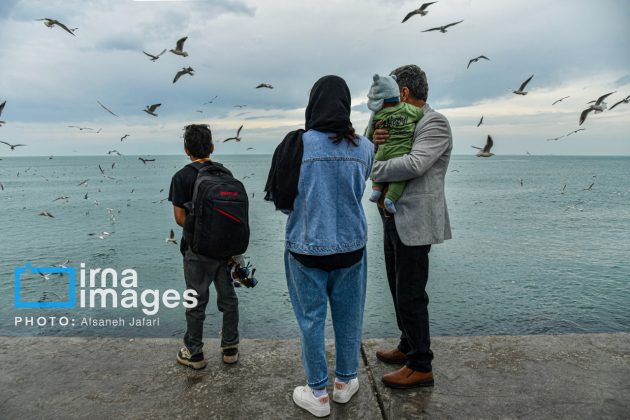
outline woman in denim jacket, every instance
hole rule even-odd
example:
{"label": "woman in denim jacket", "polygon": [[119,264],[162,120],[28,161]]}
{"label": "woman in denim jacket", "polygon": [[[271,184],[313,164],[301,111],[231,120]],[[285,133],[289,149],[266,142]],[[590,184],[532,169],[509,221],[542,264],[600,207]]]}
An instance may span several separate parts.
{"label": "woman in denim jacket", "polygon": [[337,76],[325,76],[316,82],[311,90],[306,113],[305,130],[298,130],[288,134],[275,152],[266,188],[268,200],[273,200],[277,208],[288,214],[286,229],[285,269],[289,294],[301,334],[302,357],[308,385],[295,388],[292,398],[296,404],[318,417],[330,414],[330,405],[326,387],[328,380],[324,330],[328,303],[330,303],[335,337],[336,361],[333,400],[345,404],[358,390],[357,372],[358,368],[367,277],[367,261],[365,247],[367,239],[367,223],[361,201],[373,162],[373,144],[366,138],[356,134],[350,120],[350,92],[344,80]]}

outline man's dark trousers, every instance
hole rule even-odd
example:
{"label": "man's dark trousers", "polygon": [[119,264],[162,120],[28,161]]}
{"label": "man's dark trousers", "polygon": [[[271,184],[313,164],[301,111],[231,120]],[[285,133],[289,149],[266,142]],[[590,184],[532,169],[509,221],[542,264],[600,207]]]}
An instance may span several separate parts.
{"label": "man's dark trousers", "polygon": [[393,215],[379,209],[383,223],[384,239],[384,252],[387,277],[396,313],[397,322],[401,335],[398,349],[406,355],[408,360],[406,365],[416,371],[428,372],[432,370],[431,362],[433,358],[433,354],[430,348],[430,338],[428,308],[429,298],[425,290],[428,278],[429,260],[428,256],[431,245],[409,246],[403,244],[397,232]]}

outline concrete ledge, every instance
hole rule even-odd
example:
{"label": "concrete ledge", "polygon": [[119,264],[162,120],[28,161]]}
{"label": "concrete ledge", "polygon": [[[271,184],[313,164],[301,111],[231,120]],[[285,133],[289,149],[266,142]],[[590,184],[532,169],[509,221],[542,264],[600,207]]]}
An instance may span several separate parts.
{"label": "concrete ledge", "polygon": [[[173,358],[182,341],[170,339],[20,337],[0,337],[0,419],[78,419],[82,418],[133,419],[159,418],[172,419],[313,419],[310,415],[294,405],[291,398],[292,387],[305,383],[298,340],[245,340],[240,344],[241,362],[230,367],[221,362],[218,340],[207,340],[205,351],[210,364],[203,371],[194,371],[176,364]],[[332,404],[332,419],[371,419],[518,418],[579,419],[628,418],[630,409],[630,333],[561,336],[437,337],[433,339],[435,388],[401,391],[384,388],[379,380],[383,373],[395,369],[376,360],[374,354],[377,348],[395,346],[396,340],[371,339],[364,342],[363,352],[366,362],[360,369],[361,388],[356,397],[346,405]],[[328,344],[330,378],[334,377],[334,346]]]}

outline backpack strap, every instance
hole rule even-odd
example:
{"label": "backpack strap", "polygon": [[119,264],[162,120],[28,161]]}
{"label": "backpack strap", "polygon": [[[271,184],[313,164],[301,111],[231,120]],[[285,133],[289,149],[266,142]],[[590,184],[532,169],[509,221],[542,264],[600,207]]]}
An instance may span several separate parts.
{"label": "backpack strap", "polygon": [[202,163],[198,162],[192,162],[186,166],[192,167],[199,172],[199,173],[203,171],[210,172],[218,172],[226,174],[232,176],[232,173],[220,163],[218,162],[207,161]]}

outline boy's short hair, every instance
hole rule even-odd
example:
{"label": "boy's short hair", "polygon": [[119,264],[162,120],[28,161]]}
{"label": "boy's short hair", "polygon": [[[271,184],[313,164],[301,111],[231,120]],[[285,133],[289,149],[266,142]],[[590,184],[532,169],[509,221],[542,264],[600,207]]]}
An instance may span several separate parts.
{"label": "boy's short hair", "polygon": [[412,96],[417,99],[426,101],[428,96],[428,84],[425,72],[421,68],[416,65],[407,65],[396,68],[389,74],[395,76],[396,82],[400,88],[407,87],[410,91]]}
{"label": "boy's short hair", "polygon": [[209,125],[205,124],[193,124],[185,126],[184,140],[184,144],[190,154],[197,158],[203,158],[210,155],[213,143],[211,131]]}

